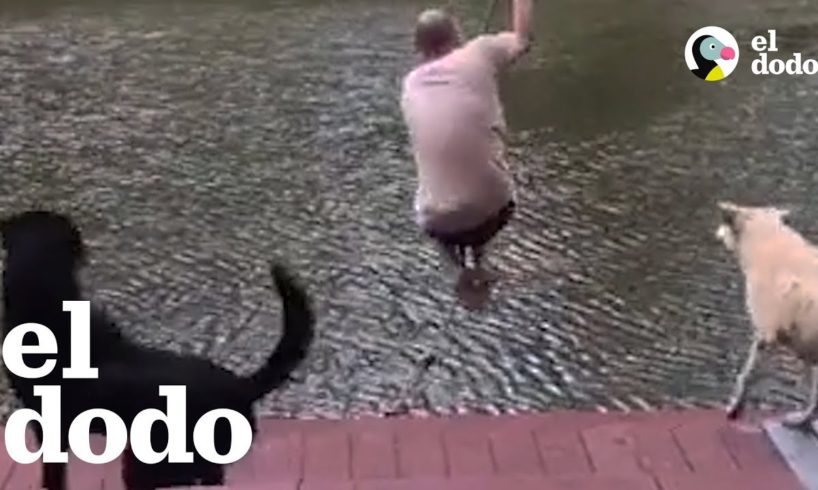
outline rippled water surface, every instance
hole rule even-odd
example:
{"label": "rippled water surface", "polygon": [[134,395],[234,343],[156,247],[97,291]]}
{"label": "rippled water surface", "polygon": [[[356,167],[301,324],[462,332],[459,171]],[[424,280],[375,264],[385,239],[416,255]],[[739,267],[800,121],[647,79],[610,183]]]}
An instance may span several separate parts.
{"label": "rippled water surface", "polygon": [[[95,298],[112,310],[128,334],[142,342],[205,355],[245,373],[260,363],[276,341],[280,310],[266,272],[267,260],[284,256],[297,270],[316,298],[321,336],[295,383],[264,400],[268,413],[328,416],[409,408],[503,410],[571,407],[611,409],[721,404],[749,344],[738,267],[713,239],[718,199],[792,205],[796,227],[817,240],[818,77],[753,77],[749,39],[773,27],[781,48],[818,56],[818,4],[779,0],[628,0],[537,2],[537,48],[503,80],[503,94],[513,134],[512,153],[521,206],[518,218],[497,242],[494,262],[505,278],[488,313],[467,313],[455,305],[432,250],[416,231],[411,213],[415,176],[397,103],[400,77],[412,64],[409,31],[421,3],[410,1],[272,1],[58,2],[10,0],[0,7],[0,214],[42,205],[72,212],[86,231],[93,258],[84,278]],[[690,33],[710,23],[727,28],[740,40],[743,56],[738,71],[722,84],[705,84],[686,71],[681,52]],[[769,375],[755,394],[768,402],[787,406],[801,400],[797,364],[780,355],[763,370]],[[453,2],[472,33],[486,10],[483,2]],[[440,360],[425,367],[429,354]]]}

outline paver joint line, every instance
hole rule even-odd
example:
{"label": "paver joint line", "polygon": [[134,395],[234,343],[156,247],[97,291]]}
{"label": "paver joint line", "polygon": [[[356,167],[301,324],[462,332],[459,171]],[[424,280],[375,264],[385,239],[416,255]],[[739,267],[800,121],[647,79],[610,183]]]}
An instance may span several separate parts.
{"label": "paver joint line", "polygon": [[740,462],[737,457],[731,449],[730,444],[727,443],[726,437],[722,430],[717,430],[717,438],[719,442],[724,449],[727,454],[731,459],[736,469],[741,469]]}
{"label": "paver joint line", "polygon": [[494,443],[491,437],[486,438],[487,445],[487,449],[489,457],[489,460],[492,466],[492,474],[498,474],[499,470],[499,466],[498,465],[494,447]]}
{"label": "paver joint line", "polygon": [[445,442],[443,433],[444,432],[440,431],[436,433],[437,437],[436,438],[441,447],[444,466],[444,473],[447,478],[450,478],[452,474],[450,456],[449,457],[447,446]]}
{"label": "paver joint line", "polygon": [[591,473],[596,473],[597,469],[592,457],[584,431],[578,431],[576,435],[579,441],[582,450]]}
{"label": "paver joint line", "polygon": [[694,466],[690,458],[685,449],[679,440],[676,431],[682,424],[677,424],[669,428],[668,432],[672,440],[678,449],[682,457],[682,459],[690,472],[694,472],[695,470]]}
{"label": "paver joint line", "polygon": [[530,440],[533,445],[535,456],[541,471],[544,473],[546,472],[546,467],[545,462],[534,431],[529,429],[528,433]]}

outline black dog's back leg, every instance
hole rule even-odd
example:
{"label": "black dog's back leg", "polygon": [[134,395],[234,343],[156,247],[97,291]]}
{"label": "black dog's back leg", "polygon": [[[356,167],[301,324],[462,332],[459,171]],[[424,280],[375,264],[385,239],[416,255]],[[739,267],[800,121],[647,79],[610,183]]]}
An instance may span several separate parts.
{"label": "black dog's back leg", "polygon": [[156,486],[145,481],[144,477],[140,476],[142,472],[138,469],[143,463],[137,460],[129,446],[122,454],[122,479],[126,490],[156,490]]}
{"label": "black dog's back leg", "polygon": [[[63,463],[43,463],[41,482],[42,488],[49,490],[66,490],[66,465]],[[43,431],[42,427],[38,422],[31,425],[32,431],[39,446],[43,445]],[[61,448],[64,452],[67,450],[66,444],[62,441]],[[66,439],[63,434],[63,439]]]}
{"label": "black dog's back leg", "polygon": [[44,489],[51,490],[66,490],[66,480],[65,482],[66,466],[64,463],[44,463],[43,468],[43,474],[42,483]]}
{"label": "black dog's back leg", "polygon": [[220,465],[208,464],[207,468],[203,472],[203,474],[200,480],[200,485],[207,486],[222,486],[225,484],[224,479],[224,467]]}

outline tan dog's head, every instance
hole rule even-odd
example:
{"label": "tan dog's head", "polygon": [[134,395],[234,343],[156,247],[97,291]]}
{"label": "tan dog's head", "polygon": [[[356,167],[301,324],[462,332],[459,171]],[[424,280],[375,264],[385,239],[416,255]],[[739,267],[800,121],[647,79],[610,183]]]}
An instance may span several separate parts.
{"label": "tan dog's head", "polygon": [[729,202],[722,202],[718,204],[721,214],[721,222],[716,231],[716,236],[728,250],[733,251],[749,231],[763,227],[772,229],[784,225],[783,219],[791,212],[789,210],[773,207],[758,207],[742,206]]}

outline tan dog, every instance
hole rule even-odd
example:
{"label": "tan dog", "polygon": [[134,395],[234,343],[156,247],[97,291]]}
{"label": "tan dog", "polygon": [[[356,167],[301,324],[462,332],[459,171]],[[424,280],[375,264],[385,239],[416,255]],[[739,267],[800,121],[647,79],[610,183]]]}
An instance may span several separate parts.
{"label": "tan dog", "polygon": [[716,234],[728,249],[736,254],[745,279],[747,309],[756,330],[746,363],[737,379],[733,397],[727,409],[728,418],[733,419],[739,416],[743,408],[748,381],[757,362],[759,353],[766,347],[775,344],[786,346],[802,360],[809,371],[811,389],[808,403],[803,411],[787,415],[782,423],[790,427],[807,428],[818,413],[818,249],[783,221],[788,211],[770,207],[746,207],[728,203],[719,203],[723,221]]}

